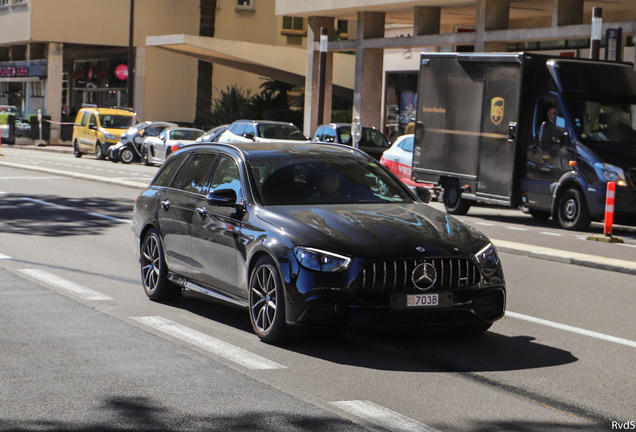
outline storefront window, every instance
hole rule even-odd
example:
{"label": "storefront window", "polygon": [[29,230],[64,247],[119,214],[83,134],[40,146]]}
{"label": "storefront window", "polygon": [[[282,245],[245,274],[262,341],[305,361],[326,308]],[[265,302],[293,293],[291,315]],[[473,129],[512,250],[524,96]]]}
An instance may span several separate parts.
{"label": "storefront window", "polygon": [[127,93],[127,84],[128,74],[127,59],[123,58],[116,58],[114,59],[105,59],[75,62],[72,76],[73,84],[73,95],[71,103],[70,115],[77,111],[84,103],[93,104],[103,107],[122,106],[128,106]]}
{"label": "storefront window", "polygon": [[385,116],[385,126],[389,128],[390,134],[387,139],[393,143],[397,137],[405,133],[408,124],[415,121],[417,102],[417,86],[418,72],[388,72],[386,79]]}

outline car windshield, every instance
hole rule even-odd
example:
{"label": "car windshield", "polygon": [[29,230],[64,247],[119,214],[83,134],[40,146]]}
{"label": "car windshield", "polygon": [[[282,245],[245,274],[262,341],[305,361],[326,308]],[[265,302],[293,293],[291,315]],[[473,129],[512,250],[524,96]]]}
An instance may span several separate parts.
{"label": "car windshield", "polygon": [[636,145],[636,104],[585,100],[571,100],[570,104],[572,111],[575,127],[582,141],[607,142]]}
{"label": "car windshield", "polygon": [[250,159],[249,164],[253,182],[256,186],[258,196],[263,205],[359,204],[364,203],[413,203],[413,198],[398,181],[392,178],[377,162],[361,157],[344,157],[341,153],[302,157]]}
{"label": "car windshield", "polygon": [[[363,127],[361,136],[359,146],[383,148],[389,148],[390,146],[388,142],[378,130],[366,127]],[[340,137],[340,141],[342,144],[351,145],[351,126],[341,126],[338,130]]]}
{"label": "car windshield", "polygon": [[129,129],[132,125],[133,116],[112,115],[100,114],[99,117],[100,123],[103,128],[112,129]]}
{"label": "car windshield", "polygon": [[304,140],[306,139],[300,130],[296,126],[292,125],[266,124],[258,124],[258,136],[262,138],[271,139],[296,140]]}
{"label": "car windshield", "polygon": [[174,130],[170,132],[170,140],[195,140],[203,135],[204,131],[192,130]]}

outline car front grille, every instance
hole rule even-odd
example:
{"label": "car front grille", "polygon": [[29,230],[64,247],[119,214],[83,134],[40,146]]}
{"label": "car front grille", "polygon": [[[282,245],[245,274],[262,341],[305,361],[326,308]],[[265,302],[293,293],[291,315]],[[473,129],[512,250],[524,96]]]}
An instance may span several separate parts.
{"label": "car front grille", "polygon": [[636,168],[629,168],[627,175],[632,190],[636,191]]}
{"label": "car front grille", "polygon": [[397,260],[374,262],[367,264],[358,275],[354,283],[355,287],[366,291],[379,292],[389,292],[394,293],[419,291],[412,282],[412,275],[415,267],[424,262],[432,264],[437,272],[437,279],[429,291],[443,291],[469,287],[478,283],[480,279],[480,274],[475,264],[470,259],[440,258],[442,259]]}

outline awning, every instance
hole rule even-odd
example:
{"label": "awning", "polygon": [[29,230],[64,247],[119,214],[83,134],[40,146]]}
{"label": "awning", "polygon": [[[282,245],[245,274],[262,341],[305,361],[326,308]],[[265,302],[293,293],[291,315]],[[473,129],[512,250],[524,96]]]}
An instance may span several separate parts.
{"label": "awning", "polygon": [[[146,45],[168,50],[218,64],[238,69],[262,76],[300,86],[305,86],[305,81],[307,52],[305,49],[214,38],[182,34],[173,35],[151,36],[146,38]],[[333,71],[333,94],[349,98],[353,98],[355,56],[335,53]]]}

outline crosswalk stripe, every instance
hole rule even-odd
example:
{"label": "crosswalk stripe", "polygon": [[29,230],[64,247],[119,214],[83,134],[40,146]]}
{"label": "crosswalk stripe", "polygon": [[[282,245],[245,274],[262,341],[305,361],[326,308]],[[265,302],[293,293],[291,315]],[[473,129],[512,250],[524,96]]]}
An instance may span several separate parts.
{"label": "crosswalk stripe", "polygon": [[345,401],[331,402],[331,404],[354,415],[384,428],[393,432],[440,432],[439,430],[395,412],[369,401],[361,400],[355,400],[351,401]]}

